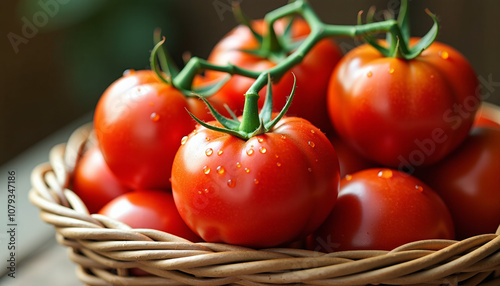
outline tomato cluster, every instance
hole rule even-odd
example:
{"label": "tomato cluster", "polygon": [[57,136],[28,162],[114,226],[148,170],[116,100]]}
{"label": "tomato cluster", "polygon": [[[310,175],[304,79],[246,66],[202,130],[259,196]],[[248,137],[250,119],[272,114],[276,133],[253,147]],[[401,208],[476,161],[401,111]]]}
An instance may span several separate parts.
{"label": "tomato cluster", "polygon": [[[90,212],[103,214],[137,228],[153,228],[193,241],[221,242],[258,248],[290,245],[297,241],[304,242],[308,248],[327,252],[357,249],[391,249],[411,241],[434,238],[453,239],[494,232],[500,223],[500,177],[494,174],[500,167],[500,124],[488,114],[477,112],[481,105],[478,81],[470,64],[458,51],[445,44],[433,42],[412,58],[388,57],[380,52],[389,42],[364,44],[343,55],[334,41],[323,38],[312,47],[303,60],[256,94],[249,92],[255,79],[235,74],[212,95],[200,98],[188,94],[156,70],[129,70],[104,92],[95,110],[94,125],[96,144],[86,151],[76,164],[71,187],[86,204]],[[211,65],[229,64],[260,73],[275,68],[295,50],[285,50],[271,57],[255,52],[262,44],[255,35],[270,33],[262,19],[235,28],[215,46],[208,60]],[[297,19],[287,27],[281,20],[275,23],[277,34],[289,34],[289,41],[299,41],[313,32],[305,20]],[[223,79],[221,67],[193,77],[193,86],[200,86]],[[408,39],[408,47],[419,47],[419,39]],[[293,101],[287,97],[294,86]],[[233,118],[222,117],[217,110]],[[258,128],[247,130],[252,123]]]}

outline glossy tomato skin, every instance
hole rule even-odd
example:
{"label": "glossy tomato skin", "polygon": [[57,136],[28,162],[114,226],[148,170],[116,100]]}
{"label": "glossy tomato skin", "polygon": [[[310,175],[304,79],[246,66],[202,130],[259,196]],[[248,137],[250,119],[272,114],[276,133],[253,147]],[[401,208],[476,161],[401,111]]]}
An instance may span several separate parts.
{"label": "glossy tomato skin", "polygon": [[180,92],[171,86],[162,82],[152,70],[143,70],[139,71],[130,71],[111,85],[104,93],[100,99],[96,108],[94,118],[95,133],[105,159],[110,168],[119,179],[134,189],[141,188],[153,188],[170,189],[170,180],[171,165],[181,138],[194,129],[195,122],[186,111],[186,109],[192,110],[198,118],[204,120],[211,118],[200,100],[192,98],[188,99]]}
{"label": "glossy tomato skin", "polygon": [[309,239],[309,247],[314,250],[328,252],[347,250],[369,249],[374,250],[390,250],[409,242],[426,239],[452,239],[454,235],[454,228],[450,214],[445,204],[437,194],[422,182],[414,177],[394,169],[372,168],[355,173],[342,179],[340,185],[338,200],[332,212],[325,222]]}
{"label": "glossy tomato skin", "polygon": [[77,194],[87,207],[90,213],[97,213],[106,203],[119,196],[130,191],[131,190],[116,178],[107,165],[98,146],[94,146],[85,152],[77,163],[74,170],[72,178],[72,190]]}
{"label": "glossy tomato skin", "polygon": [[178,213],[171,193],[163,190],[136,190],[117,197],[104,206],[98,213],[124,223],[133,228],[144,228],[157,230],[169,233],[175,235],[193,242],[198,242],[202,240],[188,228]]}
{"label": "glossy tomato skin", "polygon": [[463,239],[471,236],[488,233],[495,233],[500,224],[500,177],[497,172],[500,168],[500,128],[475,127],[462,145],[456,150],[437,164],[419,170],[418,175],[424,181],[438,192],[448,206],[454,220],[458,239]]}
{"label": "glossy tomato skin", "polygon": [[[273,104],[275,112],[281,110],[285,104],[290,92],[290,88],[293,84],[295,75],[297,80],[294,100],[287,113],[290,116],[298,116],[306,119],[325,132],[330,133],[332,128],[328,118],[328,113],[326,107],[326,92],[330,74],[335,66],[342,56],[340,49],[337,44],[330,39],[326,39],[319,42],[306,56],[301,63],[295,66],[280,79],[273,87]],[[253,50],[258,48],[258,42],[246,26],[240,25],[235,28],[216,45],[209,56],[208,61],[215,64],[224,65],[230,63],[243,68],[255,71],[262,71],[274,67],[276,63],[268,59],[262,58],[243,51],[244,50]],[[226,103],[238,115],[242,114],[244,103],[244,94],[253,83],[254,79],[236,75],[229,80],[215,96],[219,100]],[[309,27],[305,21],[300,19],[295,19],[292,28],[292,37],[296,40],[306,36],[310,31]],[[251,23],[257,32],[264,33],[265,29],[263,20],[256,20]],[[281,20],[275,24],[276,33],[283,33],[284,24]],[[213,79],[222,75],[218,72],[207,71],[207,79]],[[260,106],[263,106],[266,90],[262,89],[261,94]]]}
{"label": "glossy tomato skin", "polygon": [[473,123],[475,114],[480,104],[480,97],[477,78],[471,66],[459,52],[447,45],[435,42],[419,56],[412,60],[384,57],[370,45],[362,45],[352,50],[340,61],[331,77],[328,93],[328,108],[332,123],[340,136],[361,154],[367,158],[384,165],[412,171],[417,167],[431,164],[438,161],[458,146],[466,137]]}
{"label": "glossy tomato skin", "polygon": [[199,127],[184,139],[174,161],[172,176],[172,190],[177,207],[182,217],[191,228],[207,242],[221,242],[258,248],[277,246],[304,238],[321,224],[333,207],[337,196],[339,180],[339,169],[337,156],[331,144],[323,133],[304,119],[289,117],[280,121],[270,132],[250,138],[246,141],[226,134]]}
{"label": "glossy tomato skin", "polygon": [[350,146],[340,138],[336,135],[332,135],[334,136],[329,136],[330,140],[336,151],[339,160],[340,172],[340,177],[342,178],[345,176],[362,170],[371,168],[377,166],[377,164],[368,160],[362,156]]}

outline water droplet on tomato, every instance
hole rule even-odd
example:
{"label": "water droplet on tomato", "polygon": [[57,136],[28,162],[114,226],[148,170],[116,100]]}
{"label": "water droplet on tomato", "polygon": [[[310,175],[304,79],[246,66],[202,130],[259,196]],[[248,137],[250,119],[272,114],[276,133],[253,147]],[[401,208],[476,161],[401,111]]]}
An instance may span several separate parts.
{"label": "water droplet on tomato", "polygon": [[265,154],[267,151],[268,150],[264,147],[260,147],[259,150],[259,151],[261,154]]}
{"label": "water droplet on tomato", "polygon": [[248,168],[246,168],[244,169],[246,173],[250,173],[250,169]]}
{"label": "water droplet on tomato", "polygon": [[217,152],[218,156],[222,155],[224,152],[222,149]]}
{"label": "water droplet on tomato", "polygon": [[279,158],[279,154],[278,156],[276,153],[275,158]]}
{"label": "water droplet on tomato", "polygon": [[275,164],[279,167],[281,167],[283,165],[279,162],[278,162]]}
{"label": "water droplet on tomato", "polygon": [[420,192],[423,192],[423,187],[419,185],[415,185],[415,189]]}
{"label": "water droplet on tomato", "polygon": [[151,112],[150,119],[154,122],[155,122],[159,121],[160,117],[160,115],[154,112],[152,114]]}
{"label": "water droplet on tomato", "polygon": [[310,167],[307,169],[309,173],[310,173],[314,170]]}
{"label": "water droplet on tomato", "polygon": [[315,147],[315,143],[312,141],[308,141],[308,145],[313,148]]}
{"label": "water droplet on tomato", "polygon": [[258,138],[257,139],[259,143],[263,143],[264,141],[264,139],[260,137]]}
{"label": "water droplet on tomato", "polygon": [[315,130],[311,129],[310,132],[313,134],[315,134]]}
{"label": "water droplet on tomato", "polygon": [[242,166],[240,162],[237,162],[236,165],[237,168],[241,168],[241,166]]}
{"label": "water droplet on tomato", "polygon": [[387,169],[379,171],[378,176],[378,177],[385,178],[391,178],[393,174],[392,170]]}
{"label": "water droplet on tomato", "polygon": [[394,68],[390,68],[389,70],[389,74],[393,74],[395,71],[395,69]]}
{"label": "water droplet on tomato", "polygon": [[220,176],[221,175],[225,173],[225,171],[224,167],[220,166],[218,166],[217,168],[217,172]]}
{"label": "water droplet on tomato", "polygon": [[210,137],[206,137],[205,139],[206,141],[210,141],[212,139]]}
{"label": "water droplet on tomato", "polygon": [[227,185],[232,188],[235,187],[235,180],[231,179],[230,179],[227,181]]}
{"label": "water droplet on tomato", "polygon": [[128,69],[123,72],[123,76],[132,75],[133,75],[137,72],[133,69]]}
{"label": "water droplet on tomato", "polygon": [[449,53],[446,51],[440,51],[439,54],[441,58],[445,60],[449,58]]}
{"label": "water droplet on tomato", "polygon": [[202,194],[202,193],[201,189],[199,192],[198,190],[198,194]]}
{"label": "water droplet on tomato", "polygon": [[205,150],[206,157],[207,156],[211,156],[213,153],[213,149],[211,148],[209,148]]}
{"label": "water droplet on tomato", "polygon": [[280,138],[284,140],[285,138],[286,140],[286,136],[285,135],[281,135],[281,137]]}
{"label": "water droplet on tomato", "polygon": [[352,175],[350,174],[346,174],[344,178],[348,181],[352,180]]}
{"label": "water droplet on tomato", "polygon": [[187,142],[188,138],[188,136],[183,136],[181,140],[181,145],[183,145]]}
{"label": "water droplet on tomato", "polygon": [[258,179],[254,179],[254,184],[259,184],[259,180]]}
{"label": "water droplet on tomato", "polygon": [[207,193],[210,191],[208,189],[204,189],[204,193],[208,194]]}
{"label": "water droplet on tomato", "polygon": [[370,70],[367,74],[367,78],[368,76],[369,78],[372,77],[373,74]]}
{"label": "water droplet on tomato", "polygon": [[204,166],[203,169],[204,174],[209,174],[211,170],[208,166]]}
{"label": "water droplet on tomato", "polygon": [[254,151],[253,149],[247,149],[246,152],[246,154],[250,156],[253,155]]}

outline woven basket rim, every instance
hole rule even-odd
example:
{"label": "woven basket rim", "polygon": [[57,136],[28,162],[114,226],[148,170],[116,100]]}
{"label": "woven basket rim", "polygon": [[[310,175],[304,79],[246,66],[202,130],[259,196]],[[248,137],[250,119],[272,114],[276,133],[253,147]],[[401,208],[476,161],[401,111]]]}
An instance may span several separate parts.
{"label": "woven basket rim", "polygon": [[[192,242],[164,232],[147,229],[134,229],[120,222],[98,214],[90,214],[81,199],[70,190],[65,188],[77,161],[86,148],[93,142],[91,122],[75,130],[67,142],[54,146],[50,151],[48,163],[41,164],[33,170],[31,178],[32,188],[29,194],[30,201],[40,209],[40,216],[43,221],[54,226],[57,240],[61,245],[68,246],[68,257],[77,264],[76,276],[87,285],[280,285],[289,284],[312,285],[357,285],[376,284],[399,285],[447,285],[500,285],[500,226],[495,234],[482,234],[459,241],[453,240],[425,240],[408,243],[390,251],[361,250],[326,253],[300,249],[285,248],[255,249],[218,243]],[[151,276],[132,276],[129,271],[135,268],[148,272]],[[490,104],[483,104],[484,108],[494,110],[500,123],[500,109]]]}

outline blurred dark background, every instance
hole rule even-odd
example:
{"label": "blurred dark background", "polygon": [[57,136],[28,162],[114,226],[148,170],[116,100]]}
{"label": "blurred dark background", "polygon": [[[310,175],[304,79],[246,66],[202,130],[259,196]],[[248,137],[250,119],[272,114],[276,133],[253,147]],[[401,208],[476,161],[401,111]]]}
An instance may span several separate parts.
{"label": "blurred dark background", "polygon": [[[160,27],[167,40],[167,47],[177,62],[182,65],[182,53],[187,51],[196,56],[206,58],[216,42],[236,24],[230,10],[231,0],[150,0],[146,1],[116,0],[10,0],[0,2],[0,33],[2,37],[0,48],[0,164],[4,163],[35,143],[77,118],[91,113],[104,89],[121,75],[124,70],[149,68],[149,53],[153,45],[153,29]],[[410,0],[413,36],[423,36],[433,23],[423,10],[428,8],[440,17],[441,29],[438,40],[454,47],[463,53],[471,62],[479,76],[490,82],[483,93],[486,101],[500,104],[500,37],[498,26],[498,15],[500,11],[500,1],[490,0],[473,1],[459,0]],[[324,22],[334,24],[355,24],[357,12],[375,5],[379,10],[399,8],[399,0],[360,0],[356,1],[340,0],[331,1],[310,0],[311,4]],[[250,17],[259,18],[269,11],[282,5],[288,1],[250,0],[237,0]],[[349,39],[338,39],[344,53],[359,43]]]}

